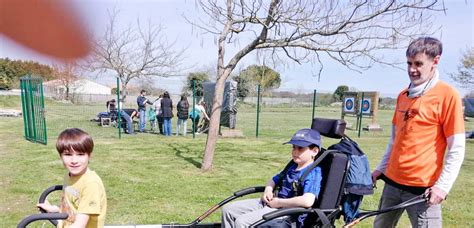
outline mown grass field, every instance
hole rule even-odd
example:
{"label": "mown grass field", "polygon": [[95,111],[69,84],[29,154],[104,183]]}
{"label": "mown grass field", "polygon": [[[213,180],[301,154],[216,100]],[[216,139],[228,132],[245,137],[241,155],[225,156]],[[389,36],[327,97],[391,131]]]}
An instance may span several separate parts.
{"label": "mown grass field", "polygon": [[[105,108],[103,104],[91,105],[75,105],[55,102],[47,100],[46,111],[48,134],[48,145],[34,144],[23,139],[23,118],[0,117],[0,227],[15,227],[20,220],[28,215],[37,213],[35,206],[37,200],[42,191],[51,185],[60,184],[65,173],[54,146],[58,133],[68,127],[79,127],[90,133],[95,141],[95,147],[90,167],[101,176],[106,187],[108,198],[107,224],[137,224],[186,223],[194,219],[214,204],[242,188],[258,185],[264,185],[269,178],[284,167],[290,158],[290,146],[280,144],[291,137],[297,129],[310,126],[311,115],[312,111],[310,107],[263,107],[260,117],[259,137],[255,138],[256,126],[256,118],[255,107],[248,105],[239,105],[237,128],[244,131],[245,138],[222,138],[218,140],[214,161],[214,167],[211,172],[203,173],[199,169],[206,140],[206,135],[198,135],[194,140],[191,135],[184,137],[165,137],[154,134],[123,135],[119,140],[116,128],[104,128],[89,120]],[[474,179],[470,176],[474,171],[474,143],[471,139],[467,144],[466,155],[460,175],[447,201],[443,205],[444,227],[474,227],[474,212],[471,202],[474,191]],[[362,132],[361,138],[357,138],[357,131],[347,130],[348,135],[359,143],[370,159],[372,168],[376,166],[388,141],[390,120],[393,110],[380,110],[377,122],[384,128],[383,132]],[[13,96],[0,96],[0,108],[12,108],[21,109],[20,98]],[[379,183],[375,195],[364,198],[363,209],[376,209],[383,184]],[[340,108],[318,107],[315,116],[335,118],[340,118]],[[212,222],[219,221],[220,213],[216,213],[206,220]],[[474,130],[474,119],[466,122],[466,129]],[[408,219],[404,216],[399,227],[409,227]],[[371,227],[372,220],[366,220],[358,227]],[[337,141],[326,139],[322,142],[326,147]],[[41,227],[44,223],[38,222],[31,227]],[[363,126],[370,122],[364,119]],[[172,122],[175,127],[176,118]],[[349,118],[352,123],[356,120]]]}

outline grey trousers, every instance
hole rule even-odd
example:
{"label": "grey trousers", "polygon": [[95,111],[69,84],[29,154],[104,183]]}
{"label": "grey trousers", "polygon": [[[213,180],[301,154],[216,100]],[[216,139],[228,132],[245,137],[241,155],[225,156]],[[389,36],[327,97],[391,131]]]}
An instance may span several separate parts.
{"label": "grey trousers", "polygon": [[[407,213],[409,217],[412,227],[425,228],[433,228],[442,227],[442,221],[441,204],[430,206],[426,203],[420,203],[406,208]],[[411,193],[400,189],[386,183],[379,203],[379,209],[385,208],[399,204],[405,201],[417,196],[417,195]],[[382,214],[376,216],[374,223],[374,228],[381,228],[396,227],[397,224],[402,214],[405,209],[400,209],[389,212]]]}
{"label": "grey trousers", "polygon": [[[229,228],[239,228],[248,227],[254,223],[260,220],[264,214],[274,211],[275,209],[264,205],[260,199],[247,199],[233,202],[226,205],[222,208],[222,227]],[[285,218],[273,220],[266,223],[258,227],[290,227],[291,223]]]}

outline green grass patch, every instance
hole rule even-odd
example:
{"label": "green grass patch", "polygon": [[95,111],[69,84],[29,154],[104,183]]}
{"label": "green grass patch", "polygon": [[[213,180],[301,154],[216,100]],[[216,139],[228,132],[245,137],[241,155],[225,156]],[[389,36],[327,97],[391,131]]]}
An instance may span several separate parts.
{"label": "green grass patch", "polygon": [[[259,129],[259,137],[256,139],[256,116],[255,107],[250,105],[241,105],[237,116],[237,128],[244,132],[245,137],[236,139],[223,138],[219,139],[215,153],[213,170],[204,174],[200,171],[206,135],[198,135],[194,140],[191,135],[184,137],[165,137],[155,134],[122,135],[120,140],[116,129],[101,127],[91,121],[97,113],[104,110],[106,106],[99,104],[77,105],[46,100],[46,109],[48,145],[34,144],[23,139],[23,118],[0,117],[0,172],[2,176],[0,183],[0,227],[14,227],[22,218],[37,212],[35,204],[42,191],[52,185],[61,184],[65,172],[54,146],[58,133],[69,127],[79,127],[90,133],[96,144],[90,165],[102,178],[106,187],[108,202],[107,224],[133,224],[184,223],[190,222],[210,207],[239,189],[251,186],[264,185],[268,179],[283,168],[290,159],[290,146],[280,144],[290,138],[297,129],[310,126],[312,111],[310,107],[276,107],[264,106],[260,114]],[[460,175],[448,199],[443,205],[444,226],[449,227],[474,227],[474,213],[469,203],[474,191],[474,180],[468,176],[474,171],[474,141],[467,141],[466,156]],[[373,168],[380,159],[388,141],[391,116],[394,110],[380,110],[378,120],[384,132],[362,132],[359,139],[355,130],[347,130],[348,135],[359,143],[370,159]],[[21,108],[20,98],[16,96],[0,96],[0,108]],[[362,208],[371,210],[377,208],[379,198],[383,185],[379,182],[379,187],[374,195],[365,198]],[[317,107],[316,115],[320,117],[340,118],[340,108]],[[220,220],[220,212],[209,217],[207,221],[216,222]],[[410,225],[405,214],[399,226],[404,227]],[[474,119],[466,122],[466,129],[474,129]],[[327,147],[337,140],[323,139],[323,145]],[[371,227],[371,219],[361,223],[359,227]],[[363,119],[363,127],[369,123],[371,119]],[[355,118],[346,119],[355,126]],[[174,128],[177,120],[173,119]]]}

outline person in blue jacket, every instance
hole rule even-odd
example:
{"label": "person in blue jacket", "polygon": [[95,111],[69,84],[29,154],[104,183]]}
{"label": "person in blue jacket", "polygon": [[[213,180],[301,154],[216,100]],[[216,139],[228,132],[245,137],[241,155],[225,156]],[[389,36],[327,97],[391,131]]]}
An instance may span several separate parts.
{"label": "person in blue jacket", "polygon": [[141,89],[140,94],[137,98],[137,102],[139,115],[139,130],[140,132],[144,132],[146,124],[146,104],[150,104],[150,105],[154,104],[145,97],[146,93],[146,91]]}

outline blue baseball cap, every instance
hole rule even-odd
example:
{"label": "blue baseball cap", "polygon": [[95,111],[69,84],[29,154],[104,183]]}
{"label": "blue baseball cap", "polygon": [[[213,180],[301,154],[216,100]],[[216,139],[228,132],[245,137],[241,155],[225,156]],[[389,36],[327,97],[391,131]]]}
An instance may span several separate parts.
{"label": "blue baseball cap", "polygon": [[321,137],[319,132],[315,130],[311,129],[299,129],[293,136],[290,141],[289,141],[283,144],[290,144],[302,147],[307,147],[314,144],[320,148],[321,142]]}

